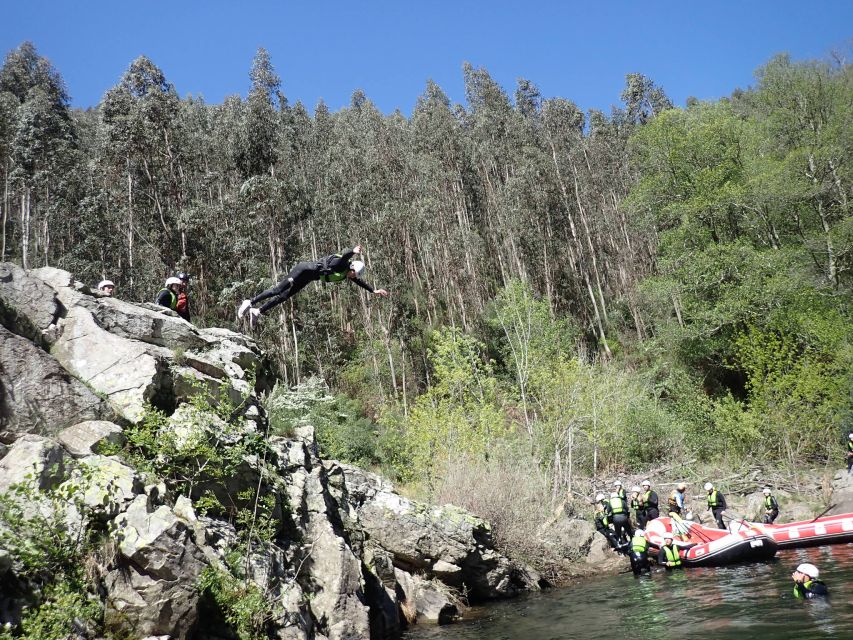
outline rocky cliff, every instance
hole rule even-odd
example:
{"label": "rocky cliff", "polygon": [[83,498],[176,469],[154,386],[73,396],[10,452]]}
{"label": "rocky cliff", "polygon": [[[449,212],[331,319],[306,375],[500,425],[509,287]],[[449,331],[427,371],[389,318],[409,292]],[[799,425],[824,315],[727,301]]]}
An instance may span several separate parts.
{"label": "rocky cliff", "polygon": [[[539,587],[536,573],[494,550],[488,523],[458,508],[417,503],[396,493],[390,483],[375,474],[319,457],[312,427],[300,427],[286,433],[272,433],[260,398],[273,384],[258,347],[247,336],[224,329],[198,329],[167,310],[101,296],[75,281],[68,272],[48,268],[25,272],[12,264],[1,264],[0,277],[0,495],[5,511],[0,517],[0,622],[11,628],[25,623],[47,601],[79,603],[80,611],[65,612],[67,637],[196,638],[395,638],[406,625],[421,621],[450,622],[466,602],[508,597]],[[85,592],[80,596],[56,594],[57,575],[66,575]],[[40,530],[47,540],[24,540]]]}

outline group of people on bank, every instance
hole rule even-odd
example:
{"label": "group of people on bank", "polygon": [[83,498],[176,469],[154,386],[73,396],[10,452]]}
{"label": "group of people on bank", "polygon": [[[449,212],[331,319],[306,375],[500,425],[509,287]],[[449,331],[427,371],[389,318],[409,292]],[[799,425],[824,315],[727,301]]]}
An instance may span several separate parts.
{"label": "group of people on bank", "polygon": [[[372,294],[383,297],[390,295],[385,289],[375,288],[360,277],[365,269],[365,261],[361,258],[362,248],[360,244],[337,254],[328,255],[316,261],[297,263],[282,281],[251,299],[244,300],[237,311],[238,322],[246,318],[252,327],[262,315],[294,296],[311,282],[337,283],[349,280]],[[189,300],[189,289],[190,275],[184,272],[180,272],[167,278],[163,287],[158,293],[155,300],[156,304],[173,310],[185,320],[190,321]],[[113,281],[104,279],[97,286],[98,292],[105,296],[114,296],[116,286]],[[260,307],[254,306],[264,301]]]}
{"label": "group of people on bank", "polygon": [[[660,517],[659,497],[648,480],[632,487],[630,497],[627,496],[621,480],[616,480],[609,497],[603,493],[597,494],[594,518],[596,529],[603,534],[614,549],[629,556],[634,575],[651,573],[651,562],[648,554],[650,546],[645,531],[646,524]],[[683,558],[675,539],[688,540],[689,522],[693,517],[688,508],[687,483],[679,482],[667,499],[666,508],[672,523],[672,529],[664,532],[662,543],[655,559],[658,565],[669,570],[683,568]],[[811,598],[829,595],[827,587],[819,578],[819,568],[809,563],[802,563],[792,574],[795,598]],[[727,505],[724,495],[708,481],[704,486],[707,506],[719,528],[726,529],[723,519]],[[764,513],[762,521],[766,524],[772,524],[779,515],[779,505],[769,486],[762,488]],[[853,459],[853,434],[850,434],[848,448]]]}

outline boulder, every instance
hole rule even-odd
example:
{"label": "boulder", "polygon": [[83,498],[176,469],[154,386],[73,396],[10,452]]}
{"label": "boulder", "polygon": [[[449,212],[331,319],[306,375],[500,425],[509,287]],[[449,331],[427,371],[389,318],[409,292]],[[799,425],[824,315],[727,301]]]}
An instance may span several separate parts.
{"label": "boulder", "polygon": [[51,352],[63,366],[98,392],[104,394],[122,417],[132,422],[138,422],[142,418],[146,403],[150,402],[164,407],[173,402],[168,358],[172,353],[166,349],[117,336],[98,326],[90,310],[81,305],[76,305],[68,309],[63,331]]}
{"label": "boulder", "polygon": [[144,485],[135,470],[114,458],[98,455],[91,455],[81,460],[79,468],[75,470],[68,482],[81,485],[83,489],[82,501],[93,513],[104,520],[113,518],[125,508],[138,495],[144,493]]}
{"label": "boulder", "polygon": [[65,427],[84,420],[104,418],[113,415],[110,407],[84,384],[68,373],[55,359],[32,343],[0,327],[0,441],[11,445],[22,433],[56,434]]}
{"label": "boulder", "polygon": [[[833,515],[849,513],[853,513],[853,475],[847,473],[846,469],[842,469],[837,472],[833,478],[831,502],[834,506],[827,513],[827,515]],[[780,500],[780,515],[782,507]]]}
{"label": "boulder", "polygon": [[64,477],[66,454],[63,448],[55,441],[39,436],[28,434],[18,439],[0,462],[0,493],[7,491],[14,484],[23,483],[30,479],[34,482],[34,486],[41,490],[49,489],[59,484]]}
{"label": "boulder", "polygon": [[193,325],[180,317],[173,317],[151,309],[110,297],[97,299],[97,304],[92,311],[96,322],[100,327],[114,335],[172,349],[182,349],[187,350],[205,348],[209,341],[202,337]]}
{"label": "boulder", "polygon": [[113,422],[100,420],[88,420],[63,429],[57,436],[58,440],[73,457],[78,458],[92,455],[99,452],[99,448],[103,445],[122,446],[125,441],[122,428]]}
{"label": "boulder", "polygon": [[145,495],[138,495],[125,512],[114,520],[115,537],[118,541],[119,559],[117,567],[110,571],[105,578],[104,583],[107,593],[104,623],[107,630],[119,634],[129,634],[135,637],[167,635],[175,639],[187,638],[197,623],[199,593],[196,583],[206,563],[204,554],[195,542],[190,524],[178,517],[169,507],[163,506],[152,510]]}
{"label": "boulder", "polygon": [[409,623],[428,623],[447,624],[454,621],[459,616],[459,609],[454,599],[446,587],[424,579],[419,576],[410,574],[400,569],[396,569],[397,583],[402,594],[400,606]]}
{"label": "boulder", "polygon": [[61,314],[63,310],[53,289],[36,277],[32,277],[19,267],[11,263],[0,263],[0,323],[12,332],[38,344],[46,344],[50,328]]}

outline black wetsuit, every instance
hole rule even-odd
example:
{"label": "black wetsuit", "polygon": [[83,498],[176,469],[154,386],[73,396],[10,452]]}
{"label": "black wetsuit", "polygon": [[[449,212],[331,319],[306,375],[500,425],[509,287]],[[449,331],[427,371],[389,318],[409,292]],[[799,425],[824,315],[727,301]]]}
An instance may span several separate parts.
{"label": "black wetsuit", "polygon": [[[270,309],[284,302],[295,295],[311,282],[321,280],[328,282],[339,282],[346,279],[346,275],[350,268],[350,264],[355,253],[353,249],[348,249],[344,253],[327,256],[318,261],[312,262],[301,262],[295,265],[286,278],[273,287],[260,293],[251,300],[252,306],[266,299],[270,300],[260,308],[260,312],[265,313]],[[372,293],[374,289],[371,285],[356,277],[351,280],[359,286]]]}
{"label": "black wetsuit", "polygon": [[[678,548],[673,545],[669,546],[664,545],[660,547],[658,555],[658,564],[664,566],[668,569],[684,567],[683,566]],[[673,567],[665,565],[668,562],[672,562],[676,563]]]}
{"label": "black wetsuit", "polygon": [[769,495],[764,498],[765,512],[763,519],[763,524],[773,524],[779,513],[778,503],[773,495]]}
{"label": "black wetsuit", "polygon": [[853,466],[853,441],[848,438],[847,445],[847,469],[849,475]]}
{"label": "black wetsuit", "polygon": [[633,529],[630,522],[627,504],[623,498],[617,496],[612,498],[605,502],[605,509],[609,518],[613,524],[616,538],[620,543],[628,541],[633,535]]}
{"label": "black wetsuit", "polygon": [[827,597],[829,594],[827,586],[819,580],[814,579],[810,579],[802,583],[795,583],[794,588],[794,596],[797,598],[813,599],[819,597]]}
{"label": "black wetsuit", "polygon": [[604,511],[597,511],[594,518],[596,529],[600,533],[607,539],[612,548],[619,550],[619,543],[616,538],[613,530],[609,525],[609,519],[607,513]]}
{"label": "black wetsuit", "polygon": [[652,490],[648,490],[640,495],[641,506],[642,506],[646,523],[659,517],[659,499],[657,493]]}
{"label": "black wetsuit", "polygon": [[718,528],[722,529],[726,529],[725,525],[722,519],[722,514],[727,507],[724,495],[720,492],[714,489],[707,495],[709,510],[711,510],[716,521]]}

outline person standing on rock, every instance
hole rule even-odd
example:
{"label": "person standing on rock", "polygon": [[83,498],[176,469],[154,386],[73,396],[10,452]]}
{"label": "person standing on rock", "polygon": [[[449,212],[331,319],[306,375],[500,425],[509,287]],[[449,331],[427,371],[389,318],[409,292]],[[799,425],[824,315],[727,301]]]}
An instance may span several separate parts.
{"label": "person standing on rock", "polygon": [[707,499],[708,508],[712,513],[716,521],[718,528],[722,529],[726,529],[721,516],[727,507],[725,498],[723,494],[715,489],[713,483],[707,482],[704,487],[708,494]]}
{"label": "person standing on rock", "polygon": [[686,497],[685,493],[686,489],[686,484],[682,482],[677,484],[676,488],[670,495],[668,502],[668,510],[670,514],[674,513],[680,516],[686,513]]}
{"label": "person standing on rock", "polygon": [[594,519],[596,530],[605,537],[613,549],[618,549],[619,544],[615,537],[611,526],[611,522],[606,510],[606,497],[602,492],[596,496],[595,514]]}
{"label": "person standing on rock", "polygon": [[618,494],[619,497],[627,503],[627,498],[626,493],[623,487],[621,480],[616,480],[613,484],[614,488],[613,491]]}
{"label": "person standing on rock", "polygon": [[640,493],[643,491],[639,485],[634,485],[631,489],[630,507],[634,511],[634,515],[637,526],[641,529],[645,528],[646,522],[645,511],[642,505]]}
{"label": "person standing on rock", "polygon": [[773,524],[779,513],[779,508],[778,503],[774,496],[772,495],[770,487],[764,487],[763,491],[765,512],[763,518],[763,524]]}
{"label": "person standing on rock", "polygon": [[189,303],[188,290],[190,278],[189,274],[183,272],[177,273],[177,277],[181,282],[181,286],[178,295],[175,310],[180,316],[188,322],[191,322]]}
{"label": "person standing on rock", "polygon": [[180,288],[182,284],[180,279],[176,277],[169,277],[165,282],[164,288],[160,290],[155,301],[157,305],[163,306],[172,310],[176,309]]}
{"label": "person standing on rock", "polygon": [[643,490],[640,499],[642,508],[644,512],[646,523],[659,517],[659,498],[657,493],[651,489],[651,484],[649,480],[644,480],[641,485]]}
{"label": "person standing on rock", "polygon": [[822,581],[818,580],[819,574],[819,570],[815,565],[808,563],[804,563],[799,565],[792,574],[794,585],[793,593],[795,598],[811,599],[819,597],[827,597],[829,594],[827,586]]}
{"label": "person standing on rock", "polygon": [[847,470],[849,476],[853,467],[853,432],[848,434],[847,447]]}
{"label": "person standing on rock", "polygon": [[[262,292],[253,298],[244,300],[238,309],[237,316],[240,321],[247,312],[250,324],[254,323],[261,315],[295,295],[311,282],[316,281],[335,283],[348,279],[360,287],[375,295],[385,297],[389,293],[384,289],[376,289],[358,277],[363,273],[365,266],[364,260],[357,260],[354,256],[362,253],[361,244],[338,254],[330,255],[313,262],[301,262],[295,265],[286,278],[273,287]],[[253,306],[265,300],[268,301],[258,309]]]}
{"label": "person standing on rock", "polygon": [[616,539],[621,543],[626,542],[633,536],[633,531],[630,522],[627,502],[616,492],[612,492],[609,499],[605,504],[605,509],[609,518],[613,524]]}

